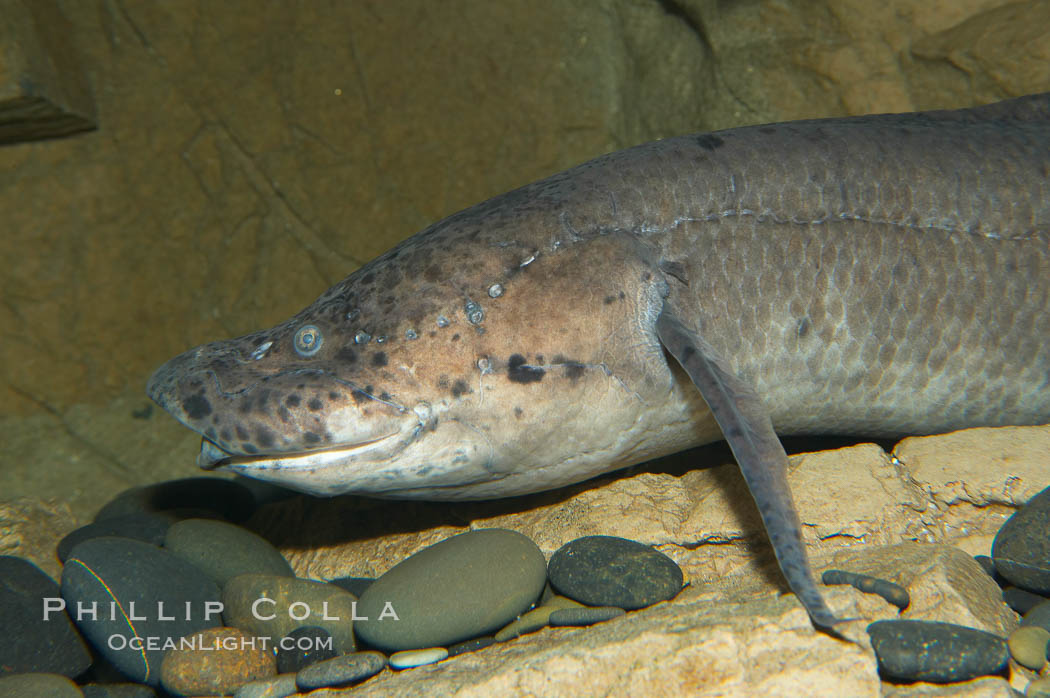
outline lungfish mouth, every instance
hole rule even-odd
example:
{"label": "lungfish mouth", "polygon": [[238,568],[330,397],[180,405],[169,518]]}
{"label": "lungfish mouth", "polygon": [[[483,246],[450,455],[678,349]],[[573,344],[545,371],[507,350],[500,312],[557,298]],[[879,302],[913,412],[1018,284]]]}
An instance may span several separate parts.
{"label": "lungfish mouth", "polygon": [[254,472],[288,469],[317,468],[336,463],[343,463],[361,457],[369,452],[388,447],[401,432],[396,430],[382,436],[352,444],[346,444],[309,451],[253,454],[238,454],[224,450],[206,437],[202,438],[201,449],[197,459],[198,466],[205,470],[230,469],[250,475]]}

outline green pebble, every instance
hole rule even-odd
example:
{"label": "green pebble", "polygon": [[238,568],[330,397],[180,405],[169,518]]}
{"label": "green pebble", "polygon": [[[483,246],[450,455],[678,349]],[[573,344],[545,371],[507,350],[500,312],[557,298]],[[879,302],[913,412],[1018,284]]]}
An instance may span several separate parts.
{"label": "green pebble", "polygon": [[357,616],[370,619],[355,622],[355,631],[360,639],[377,648],[392,651],[444,646],[496,631],[530,608],[539,596],[546,580],[546,563],[543,554],[533,541],[518,532],[500,529],[480,529],[457,535],[421,550],[394,566],[368,587],[357,604]]}
{"label": "green pebble", "polygon": [[1036,672],[1040,671],[1047,662],[1047,647],[1050,640],[1050,632],[1040,626],[1025,626],[1019,628],[1012,633],[1008,639],[1008,644],[1011,655],[1019,664]]}

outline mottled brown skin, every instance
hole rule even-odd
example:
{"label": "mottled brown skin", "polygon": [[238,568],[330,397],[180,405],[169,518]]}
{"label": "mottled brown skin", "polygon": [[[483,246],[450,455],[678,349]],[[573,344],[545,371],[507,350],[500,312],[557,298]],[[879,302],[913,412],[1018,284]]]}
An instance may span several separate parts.
{"label": "mottled brown skin", "polygon": [[[219,447],[206,443],[200,459],[316,493],[351,492],[432,499],[497,497],[550,488],[719,438],[725,428],[789,579],[820,626],[835,622],[813,586],[783,472],[786,459],[774,433],[930,433],[977,425],[1034,424],[1050,419],[1050,97],[1044,94],[969,110],[784,123],[669,139],[614,153],[455,214],[423,231],[354,273],[294,318],[270,330],[201,347],[170,361],[152,377],[148,391],[164,408]],[[325,341],[314,356],[297,355],[292,340],[306,325],[315,325]],[[330,460],[296,459],[304,450]]]}

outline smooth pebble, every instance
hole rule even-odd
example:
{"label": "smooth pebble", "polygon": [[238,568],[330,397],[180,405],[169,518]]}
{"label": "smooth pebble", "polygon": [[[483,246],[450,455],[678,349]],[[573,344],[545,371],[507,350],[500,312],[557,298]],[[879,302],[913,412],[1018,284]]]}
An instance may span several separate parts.
{"label": "smooth pebble", "polygon": [[1036,672],[1040,671],[1047,662],[1047,647],[1050,640],[1050,632],[1040,626],[1024,626],[1015,630],[1008,638],[1008,646],[1012,657],[1020,664]]}
{"label": "smooth pebble", "polygon": [[672,598],[679,593],[683,584],[683,571],[671,558],[647,545],[621,538],[608,536],[587,536],[569,542],[552,555],[548,567],[551,586],[561,594],[590,606],[610,606],[632,610],[642,608]]}
{"label": "smooth pebble", "polygon": [[134,487],[122,492],[101,508],[95,517],[94,522],[125,515],[143,513],[161,513],[171,510],[187,509],[210,511],[234,523],[246,520],[256,508],[253,494],[244,486],[231,480],[213,477],[193,477]]}
{"label": "smooth pebble", "polygon": [[[355,644],[353,615],[356,598],[345,590],[327,583],[284,576],[247,574],[231,578],[223,588],[224,617],[227,624],[247,631],[257,636],[266,637],[274,644],[300,626],[311,625],[323,628],[331,634],[336,652],[341,654],[355,651]],[[253,605],[261,599],[260,603],[253,610]]]}
{"label": "smooth pebble", "polygon": [[604,606],[600,607],[565,608],[555,610],[549,614],[549,623],[552,627],[569,626],[586,626],[607,621],[625,614],[625,610],[617,607]]}
{"label": "smooth pebble", "polygon": [[364,651],[340,656],[313,664],[300,671],[295,678],[300,691],[309,691],[326,687],[337,687],[361,681],[380,672],[387,665],[387,657],[381,653],[373,651]]}
{"label": "smooth pebble", "polygon": [[[99,652],[126,676],[135,681],[156,687],[160,681],[160,664],[168,645],[187,635],[221,625],[221,617],[217,612],[209,613],[209,609],[217,609],[220,598],[219,587],[196,567],[164,550],[143,542],[127,538],[103,537],[87,540],[74,547],[63,569],[61,591],[77,627]],[[77,614],[78,602],[86,609],[98,608],[94,619],[89,613]],[[134,637],[149,639],[150,643],[136,650]],[[110,611],[117,608],[139,617],[129,622],[122,612]]]}
{"label": "smooth pebble", "polygon": [[196,566],[207,574],[221,587],[234,577],[243,574],[263,574],[292,577],[296,576],[289,563],[273,545],[260,536],[239,526],[220,520],[190,518],[173,524],[167,531],[164,542],[165,549]]}
{"label": "smooth pebble", "polygon": [[1041,594],[1050,594],[1050,486],[1036,495],[1006,521],[997,533],[992,545],[992,556],[997,572],[1017,586]]}
{"label": "smooth pebble", "polygon": [[883,620],[868,624],[867,629],[877,657],[880,671],[891,678],[939,683],[959,682],[1001,671],[1008,661],[1009,653],[1005,639],[984,631],[948,623],[916,620]]}
{"label": "smooth pebble", "polygon": [[331,634],[326,629],[316,626],[303,626],[295,629],[281,639],[277,645],[277,673],[296,673],[312,664],[332,658],[339,654],[335,648]]}
{"label": "smooth pebble", "polygon": [[443,660],[449,656],[448,650],[443,647],[435,647],[431,648],[401,651],[393,653],[389,658],[389,663],[392,668],[397,669],[406,669],[436,663]]}
{"label": "smooth pebble", "polygon": [[299,692],[295,674],[279,674],[270,678],[255,680],[241,686],[234,693],[234,698],[287,698]]}
{"label": "smooth pebble", "polygon": [[534,542],[518,532],[500,529],[480,529],[454,536],[421,550],[396,565],[369,586],[361,597],[357,607],[358,615],[370,620],[355,622],[355,631],[362,640],[377,648],[396,651],[448,645],[495,631],[529,608],[539,596],[546,580],[545,558]]}
{"label": "smooth pebble", "polygon": [[46,574],[30,561],[14,556],[0,556],[0,617],[4,626],[4,632],[0,633],[0,674],[15,673],[59,674],[69,677],[75,677],[87,670],[93,662],[88,648],[65,611],[56,610],[48,613],[45,621],[45,608],[55,608],[62,603],[59,586]]}

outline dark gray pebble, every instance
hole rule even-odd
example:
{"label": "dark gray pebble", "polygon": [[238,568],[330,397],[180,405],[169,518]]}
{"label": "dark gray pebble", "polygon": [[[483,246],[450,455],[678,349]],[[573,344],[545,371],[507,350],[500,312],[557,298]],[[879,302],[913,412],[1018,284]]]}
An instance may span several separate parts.
{"label": "dark gray pebble", "polygon": [[490,635],[484,636],[461,642],[452,645],[448,647],[448,655],[449,657],[482,649],[495,643],[495,638]]}
{"label": "dark gray pebble", "polygon": [[57,608],[62,602],[59,586],[33,563],[15,556],[0,556],[0,621],[4,625],[0,636],[0,675],[10,673],[34,673],[59,674],[69,677],[75,677],[87,670],[92,662],[87,646],[64,611],[50,612],[45,621],[45,608]]}
{"label": "dark gray pebble", "polygon": [[290,565],[277,548],[260,536],[239,526],[223,521],[203,519],[187,519],[170,525],[163,546],[172,553],[196,566],[207,574],[221,587],[230,579],[241,574],[263,574],[293,577],[294,573]]}
{"label": "dark gray pebble", "polygon": [[1007,520],[1000,529],[992,544],[992,556],[996,570],[1005,578],[1017,586],[1040,594],[1050,594],[1050,486],[1039,493]]}
{"label": "dark gray pebble", "polygon": [[1008,587],[1002,590],[1002,596],[1005,603],[1012,609],[1019,614],[1023,615],[1040,603],[1049,600],[1046,596],[1039,595],[1016,587]]}
{"label": "dark gray pebble", "polygon": [[308,691],[326,687],[337,687],[360,681],[379,673],[386,665],[387,657],[380,652],[366,651],[343,655],[314,664],[297,673],[296,682],[301,691]]}
{"label": "dark gray pebble", "polygon": [[350,592],[359,598],[375,580],[375,578],[367,577],[340,577],[342,578],[330,579],[327,583],[338,586]]}
{"label": "dark gray pebble", "polygon": [[973,557],[975,560],[989,576],[995,578],[998,576],[992,558],[986,555],[977,555]]}
{"label": "dark gray pebble", "polygon": [[230,480],[212,477],[196,477],[169,481],[131,488],[121,493],[99,510],[95,517],[95,522],[120,516],[139,513],[155,513],[183,509],[210,511],[234,523],[246,520],[256,508],[254,497],[246,487]]}
{"label": "dark gray pebble", "polygon": [[1035,625],[1042,627],[1050,631],[1050,599],[1039,603],[1033,607],[1022,616],[1020,626]]}
{"label": "dark gray pebble", "polygon": [[625,610],[617,607],[602,607],[562,608],[551,612],[549,616],[548,624],[553,627],[568,626],[587,626],[613,619],[620,616],[625,615]]}
{"label": "dark gray pebble", "polygon": [[57,558],[64,563],[71,549],[76,545],[88,539],[107,536],[132,538],[158,546],[162,545],[168,528],[172,523],[172,518],[155,514],[140,513],[116,517],[83,526],[74,530],[61,539],[57,547]]}
{"label": "dark gray pebble", "polygon": [[649,546],[622,538],[606,536],[587,536],[569,542],[553,554],[548,565],[548,574],[551,586],[561,594],[590,606],[610,606],[633,610],[672,598],[679,593],[683,584],[683,573],[679,566],[670,558]]}
{"label": "dark gray pebble", "polygon": [[1008,661],[1009,653],[1005,639],[988,632],[948,623],[916,620],[882,620],[869,624],[867,628],[877,657],[880,672],[887,677],[899,680],[953,683],[1000,672]]}
{"label": "dark gray pebble", "polygon": [[822,576],[823,584],[830,585],[848,584],[863,592],[879,595],[888,602],[902,609],[906,608],[910,602],[909,594],[905,588],[891,581],[867,575],[840,570],[825,570]]}
{"label": "dark gray pebble", "polygon": [[89,684],[80,686],[85,698],[153,698],[158,694],[150,687],[142,684],[130,683],[111,683],[109,684]]}
{"label": "dark gray pebble", "polygon": [[278,674],[295,673],[315,663],[329,659],[338,655],[331,635],[326,629],[316,626],[304,626],[295,629],[278,641],[276,657]]}
{"label": "dark gray pebble", "polygon": [[[73,548],[63,570],[61,592],[77,626],[95,649],[132,680],[155,686],[160,683],[160,666],[169,642],[176,644],[179,637],[222,625],[221,615],[215,613],[206,618],[206,603],[216,608],[221,599],[218,586],[197,568],[167,551],[143,542],[126,538],[103,537],[86,540]],[[77,615],[78,602],[88,610],[95,604],[98,612],[94,619],[87,613]],[[155,643],[136,650],[135,638],[145,638]]]}

